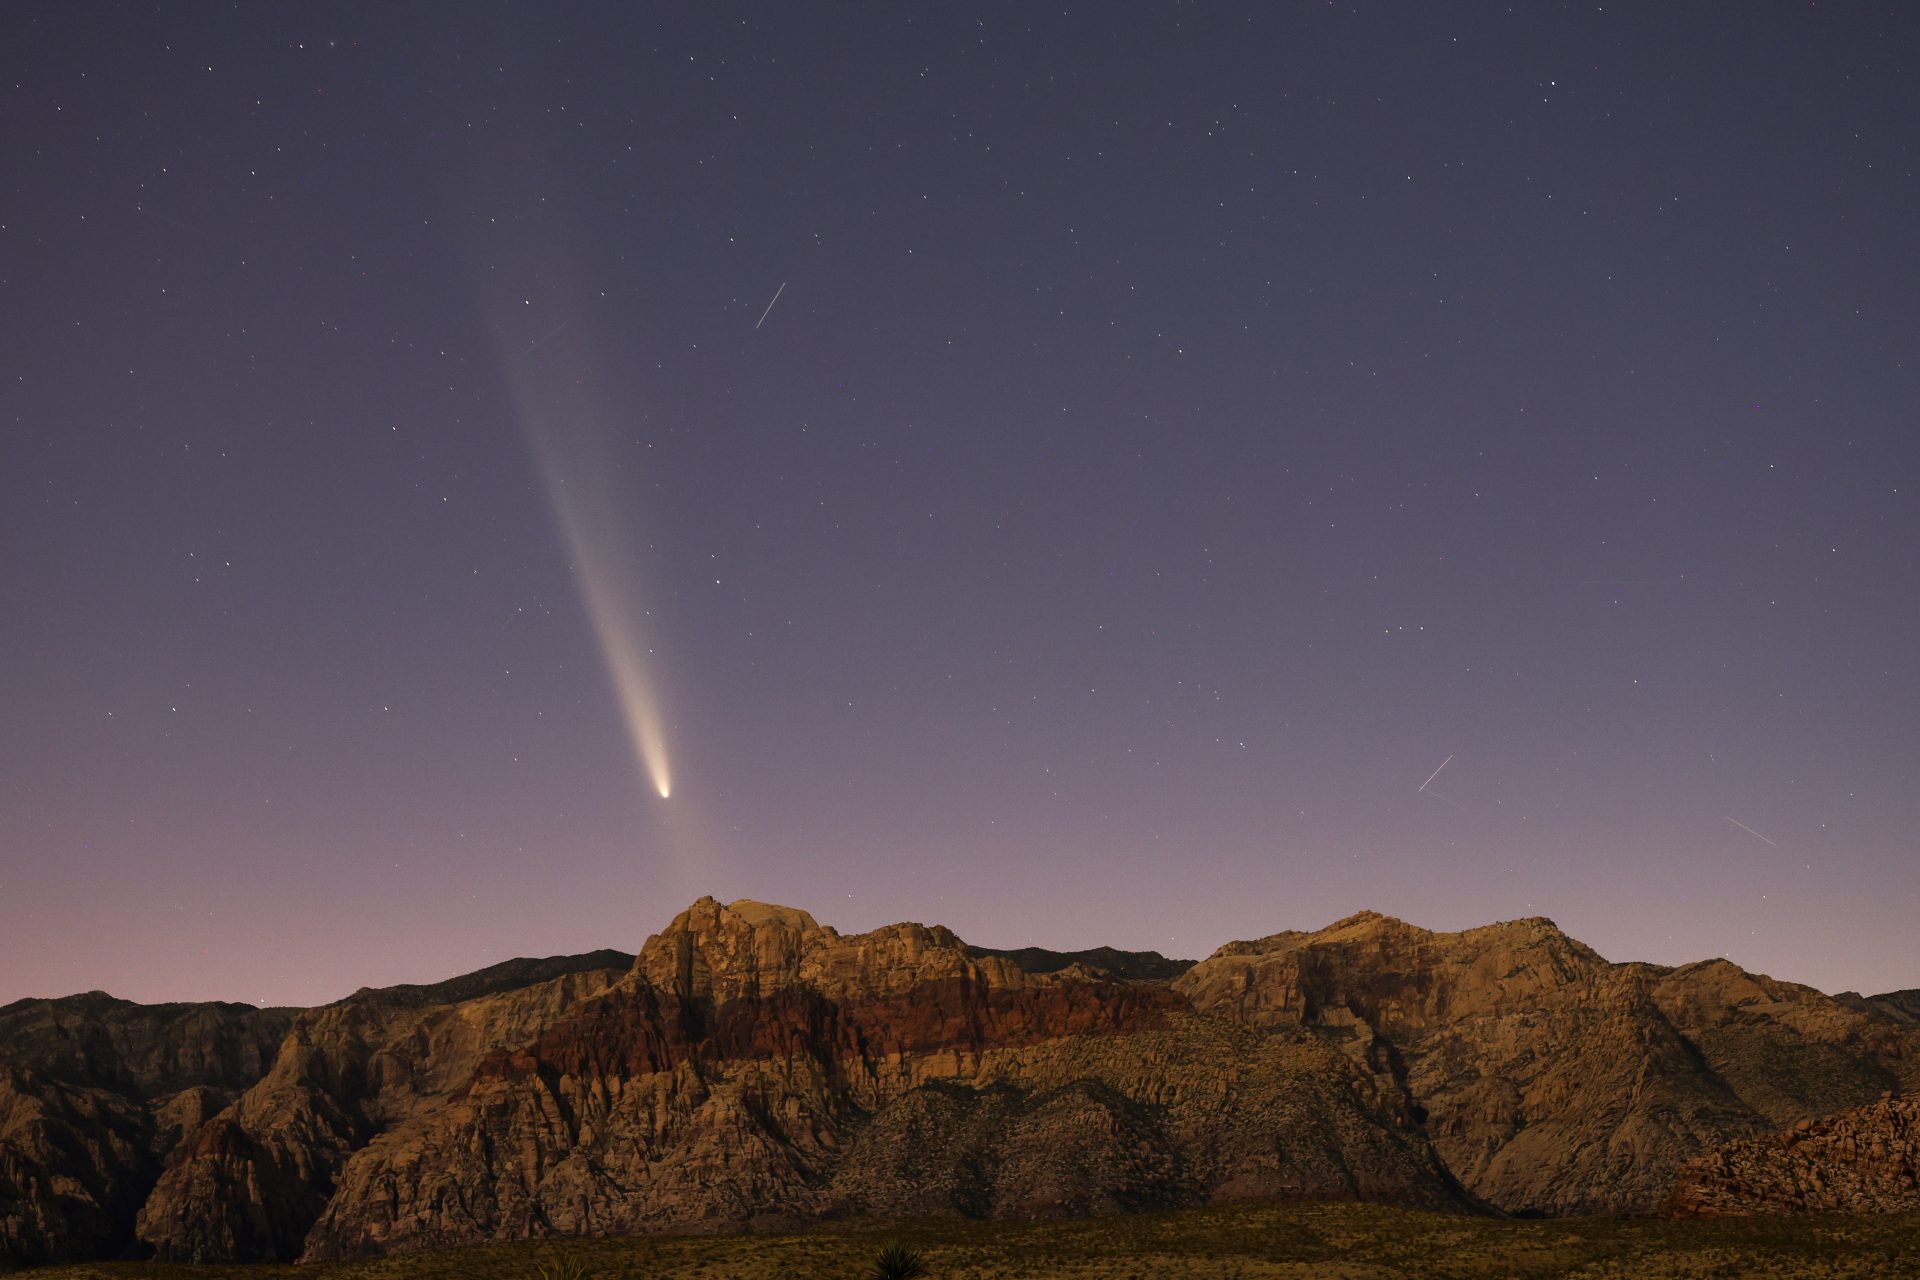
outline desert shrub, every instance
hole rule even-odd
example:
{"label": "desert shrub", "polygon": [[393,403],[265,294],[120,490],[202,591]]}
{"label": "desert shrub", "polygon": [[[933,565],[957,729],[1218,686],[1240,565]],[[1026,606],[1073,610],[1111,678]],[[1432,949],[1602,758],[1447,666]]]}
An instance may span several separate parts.
{"label": "desert shrub", "polygon": [[536,1265],[534,1280],[590,1280],[590,1270],[584,1257],[574,1250],[558,1250],[551,1253],[542,1261]]}
{"label": "desert shrub", "polygon": [[896,1241],[887,1244],[877,1251],[867,1276],[869,1280],[919,1280],[930,1275],[921,1254],[902,1242]]}

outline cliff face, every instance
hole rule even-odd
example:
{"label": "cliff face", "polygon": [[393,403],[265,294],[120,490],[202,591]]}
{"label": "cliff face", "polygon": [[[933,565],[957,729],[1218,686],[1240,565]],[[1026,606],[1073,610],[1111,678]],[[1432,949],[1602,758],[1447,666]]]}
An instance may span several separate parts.
{"label": "cliff face", "polygon": [[433,1104],[467,1081],[494,1046],[528,1041],[575,1003],[606,989],[620,976],[616,969],[588,969],[454,1003],[428,1003],[415,988],[368,992],[298,1016],[266,1076],[208,1120],[176,1151],[137,1215],[136,1236],[160,1258],[181,1261],[290,1259],[299,1255],[307,1232],[333,1195],[335,1179],[350,1157],[375,1135]]}
{"label": "cliff face", "polygon": [[972,953],[946,930],[905,924],[847,938],[787,909],[703,900],[646,943],[628,979],[516,1051],[496,1053],[449,1105],[384,1135],[353,1160],[307,1242],[309,1260],[543,1232],[735,1228],[845,1213],[957,1213],[1030,1217],[1261,1195],[1359,1196],[1437,1205],[1460,1199],[1400,1100],[1313,1036],[1268,1036],[1196,1016],[1167,986],[1102,979],[1083,969],[1031,976],[1005,957]]}
{"label": "cliff face", "polygon": [[1920,989],[1907,989],[1864,998],[1855,992],[1841,992],[1835,999],[1859,1011],[1880,1015],[1904,1026],[1920,1028]]}
{"label": "cliff face", "polygon": [[[315,1175],[323,1186],[329,1135],[349,1148],[364,1140],[365,1132],[329,1093],[324,1069],[300,1086],[313,1094],[312,1107],[289,1106],[271,1121],[243,1120],[235,1107],[272,1072],[284,1081],[336,1060],[351,1064],[364,1040],[350,1029],[363,1005],[425,1006],[455,990],[514,983],[548,968],[590,965],[594,957],[565,957],[550,961],[518,961],[434,987],[365,992],[324,1010],[261,1009],[235,1004],[138,1005],[96,992],[62,999],[20,1001],[0,1009],[0,1261],[35,1263],[147,1253],[146,1220],[181,1208],[173,1190],[193,1180],[182,1170],[220,1170],[218,1188],[193,1187],[203,1206],[224,1205],[197,1229],[226,1240],[218,1257],[276,1257],[280,1235],[291,1233],[293,1252],[320,1205],[284,1210]],[[335,1091],[359,1100],[366,1080],[349,1070],[332,1078]],[[322,1048],[292,1032],[318,1023]],[[621,965],[631,957],[602,953]],[[261,1154],[286,1152],[282,1162]]]}
{"label": "cliff face", "polygon": [[[1610,963],[1540,919],[1444,935],[1366,912],[1321,930],[1231,944],[1194,965],[1147,954],[973,949],[944,928],[905,924],[847,936],[792,908],[701,899],[630,957],[616,953],[511,963],[436,985],[368,991],[314,1011],[129,1006],[97,995],[0,1009],[0,1250],[18,1262],[150,1252],[175,1260],[327,1259],[535,1234],[743,1228],[845,1214],[1051,1216],[1273,1196],[1326,1196],[1543,1213],[1654,1211],[1682,1176],[1705,1188],[1743,1163],[1683,1174],[1724,1145],[1920,1086],[1920,1035],[1889,997],[1837,999],[1714,961],[1677,968]],[[1732,1194],[1702,1190],[1687,1202],[1705,1213]]]}
{"label": "cliff face", "polygon": [[1872,1104],[1820,1119],[1803,1119],[1783,1133],[1731,1143],[1689,1161],[1682,1168],[1666,1210],[1678,1217],[1709,1217],[1775,1213],[1890,1213],[1920,1210],[1920,1101],[1887,1095]]}
{"label": "cliff face", "polygon": [[1856,1105],[1920,1074],[1920,1042],[1894,1025],[1806,988],[1755,977],[1721,960],[1677,969],[1609,963],[1544,920],[1522,920],[1454,934],[1438,934],[1366,912],[1313,934],[1289,933],[1225,947],[1172,984],[1198,1008],[1258,1029],[1298,1027],[1320,1031],[1407,1092],[1426,1117],[1425,1130],[1449,1168],[1471,1192],[1508,1213],[1646,1213],[1660,1205],[1681,1162],[1716,1143],[1771,1128],[1781,1117]]}
{"label": "cliff face", "polygon": [[139,1005],[97,992],[61,999],[19,1001],[0,1009],[0,1260],[28,1263],[117,1256],[133,1243],[132,1221],[162,1164],[182,1137],[264,1072],[294,1012],[228,1004]]}
{"label": "cliff face", "polygon": [[132,1216],[157,1164],[151,1150],[152,1123],[139,1106],[112,1092],[70,1084],[25,1068],[0,1065],[0,1261],[17,1264],[113,1257],[128,1246]]}
{"label": "cliff face", "polygon": [[59,999],[28,999],[0,1008],[0,1056],[7,1062],[89,1087],[102,1088],[136,1099],[160,1098],[192,1087],[238,1091],[263,1076],[297,1011],[218,1003],[143,1005],[92,992]]}

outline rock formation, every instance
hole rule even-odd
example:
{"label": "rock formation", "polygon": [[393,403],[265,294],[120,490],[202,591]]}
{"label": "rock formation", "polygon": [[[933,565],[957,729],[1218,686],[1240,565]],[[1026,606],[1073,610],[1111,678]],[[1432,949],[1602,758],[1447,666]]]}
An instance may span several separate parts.
{"label": "rock formation", "polygon": [[[42,1263],[150,1252],[136,1236],[136,1219],[166,1203],[155,1198],[156,1182],[182,1168],[204,1166],[207,1151],[238,1139],[232,1107],[273,1069],[284,1074],[298,1070],[286,1043],[302,1011],[216,1003],[143,1006],[95,992],[58,999],[28,999],[0,1008],[0,1262]],[[515,961],[439,985],[361,992],[317,1015],[374,1002],[420,1006],[490,986],[512,986],[544,974],[603,965],[611,982],[632,960],[625,953],[607,952],[594,956]],[[271,1183],[240,1179],[228,1198],[249,1203],[249,1215],[271,1214]],[[289,1127],[281,1140],[304,1149],[321,1130]],[[236,1246],[225,1257],[271,1256],[271,1250]]]}
{"label": "rock formation", "polygon": [[1920,1027],[1920,989],[1908,989],[1865,998],[1856,992],[1842,992],[1835,999],[1861,1011],[1885,1016],[1905,1026]]}
{"label": "rock formation", "polygon": [[1730,1137],[1763,1132],[1790,1117],[1856,1105],[1899,1083],[1920,1079],[1920,1038],[1811,989],[1751,975],[1722,960],[1670,969],[1640,964],[1611,964],[1540,918],[1440,935],[1364,912],[1314,934],[1288,933],[1222,948],[1173,983],[1196,1007],[1259,1029],[1301,1026],[1318,1030],[1407,1092],[1425,1115],[1425,1130],[1451,1171],[1476,1195],[1507,1213],[1645,1213],[1659,1206],[1683,1160]]}
{"label": "rock formation", "polygon": [[1819,1119],[1804,1118],[1782,1133],[1730,1143],[1684,1164],[1666,1210],[1677,1217],[1708,1217],[1789,1213],[1893,1213],[1920,1210],[1920,1101],[1888,1094],[1874,1103]]}
{"label": "rock formation", "polygon": [[645,944],[628,979],[516,1051],[498,1051],[450,1104],[382,1136],[346,1166],[336,1195],[306,1242],[309,1260],[535,1233],[739,1228],[850,1213],[953,1213],[1029,1217],[1268,1195],[1365,1197],[1435,1205],[1462,1201],[1401,1099],[1308,1032],[1268,1035],[1198,1016],[1166,985],[1109,980],[1071,964],[1052,974],[1030,975],[1004,956],[972,952],[947,930],[903,924],[848,938],[791,909],[703,899]]}
{"label": "rock formation", "polygon": [[175,1260],[330,1259],[525,1235],[751,1228],[850,1214],[1036,1217],[1265,1197],[1325,1196],[1542,1214],[1651,1212],[1738,1142],[1920,1085],[1920,1033],[1902,996],[1833,998],[1716,960],[1677,968],[1609,962],[1539,918],[1441,934],[1366,912],[1321,929],[1229,944],[1198,964],[1106,949],[1071,953],[969,947],[947,929],[907,923],[847,936],[790,907],[701,899],[630,957],[619,952],[510,963],[442,984],[367,991],[313,1011],[124,1004],[97,995],[0,1008],[0,1249],[19,1262],[150,1252]]}

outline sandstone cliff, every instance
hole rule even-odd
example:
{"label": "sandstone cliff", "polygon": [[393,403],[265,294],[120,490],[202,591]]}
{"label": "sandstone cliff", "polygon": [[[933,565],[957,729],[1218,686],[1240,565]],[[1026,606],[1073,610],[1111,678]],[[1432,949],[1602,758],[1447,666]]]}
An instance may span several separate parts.
{"label": "sandstone cliff", "polygon": [[300,1253],[305,1234],[333,1196],[335,1179],[346,1161],[375,1135],[463,1085],[495,1046],[526,1042],[561,1015],[562,1011],[611,985],[620,971],[587,967],[517,987],[485,982],[460,984],[453,989],[487,992],[455,1003],[435,1003],[433,987],[366,991],[297,1017],[266,1076],[199,1127],[177,1150],[138,1213],[136,1236],[161,1259],[193,1262],[293,1258]]}
{"label": "sandstone cliff", "polygon": [[1682,1168],[1667,1208],[1674,1216],[1705,1217],[1777,1213],[1892,1213],[1920,1210],[1920,1101],[1886,1095],[1873,1104],[1819,1119],[1805,1118],[1783,1133],[1731,1143],[1692,1160]]}
{"label": "sandstone cliff", "polygon": [[132,1220],[163,1163],[184,1134],[263,1074],[294,1012],[232,1004],[175,1004],[143,1006],[92,991],[72,998],[20,1000],[0,1009],[0,1260],[27,1263],[115,1256],[132,1244]]}
{"label": "sandstone cliff", "polygon": [[1519,1213],[1638,1213],[1657,1208],[1682,1161],[1731,1137],[1763,1132],[1787,1117],[1856,1105],[1920,1074],[1920,1041],[1888,1020],[1850,1008],[1816,991],[1751,975],[1721,960],[1675,969],[1608,962],[1543,919],[1521,920],[1453,934],[1436,933],[1365,912],[1313,934],[1289,933],[1224,947],[1173,983],[1196,1007],[1257,1029],[1308,1028],[1342,1044],[1382,1080],[1401,1084],[1426,1117],[1425,1130],[1447,1165],[1471,1192],[1504,1211]]}
{"label": "sandstone cliff", "polygon": [[1234,1196],[1324,1195],[1442,1204],[1461,1200],[1400,1100],[1311,1035],[1267,1036],[1195,1016],[1165,985],[1100,979],[1085,969],[1030,975],[1006,957],[972,952],[947,930],[906,924],[847,937],[792,909],[702,900],[644,946],[628,979],[517,1051],[494,1054],[459,1098],[375,1140],[343,1170],[337,1194],[307,1240],[309,1260],[546,1232],[737,1228],[848,1213],[1034,1216],[1189,1203]]}
{"label": "sandstone cliff", "polygon": [[128,1006],[97,995],[0,1009],[0,1256],[30,1262],[148,1250],[175,1260],[326,1259],[538,1234],[741,1228],[852,1214],[1037,1217],[1274,1196],[1327,1196],[1544,1214],[1650,1212],[1722,1146],[1920,1086],[1920,1034],[1901,996],[1834,998],[1715,960],[1676,968],[1611,963],[1539,918],[1441,934],[1367,912],[1325,928],[1229,944],[1198,964],[1104,949],[1072,953],[970,947],[945,928],[908,923],[847,936],[794,908],[701,899],[638,952],[512,962],[441,984],[366,991],[315,1011]]}
{"label": "sandstone cliff", "polygon": [[1908,989],[1864,998],[1856,992],[1842,992],[1834,998],[1860,1011],[1885,1017],[1904,1026],[1920,1027],[1920,989]]}
{"label": "sandstone cliff", "polygon": [[[0,1008],[0,1262],[35,1263],[115,1256],[145,1250],[134,1231],[139,1214],[164,1211],[168,1197],[155,1198],[156,1183],[174,1168],[206,1163],[208,1152],[243,1145],[246,1132],[227,1111],[272,1069],[296,1073],[298,1054],[288,1057],[284,1043],[302,1011],[216,1003],[143,1006],[94,992],[74,997],[25,1000]],[[632,957],[610,951],[597,956],[511,962],[433,987],[364,992],[344,1003],[380,1001],[419,1005],[470,989],[508,987],[533,977],[610,962],[624,968]],[[247,1216],[270,1216],[275,1180],[249,1165],[224,1198],[248,1203]],[[274,1141],[300,1148],[320,1145],[325,1126],[302,1115]],[[236,1248],[229,1256],[269,1256],[265,1250]],[[240,1162],[228,1160],[226,1169],[240,1174]]]}

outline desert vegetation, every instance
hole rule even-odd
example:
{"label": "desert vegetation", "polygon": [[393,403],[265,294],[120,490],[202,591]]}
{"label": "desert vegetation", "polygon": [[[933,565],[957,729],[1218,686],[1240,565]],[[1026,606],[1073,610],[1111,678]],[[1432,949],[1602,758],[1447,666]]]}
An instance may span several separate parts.
{"label": "desert vegetation", "polygon": [[515,1242],[330,1264],[202,1266],[117,1262],[35,1270],[34,1280],[537,1280],[564,1268],[569,1280],[867,1280],[890,1244],[920,1259],[927,1280],[1278,1280],[1492,1280],[1766,1280],[1890,1280],[1920,1276],[1920,1214],[1867,1217],[1811,1216],[1684,1221],[1629,1219],[1512,1220],[1343,1203],[1276,1203],[1037,1223],[959,1221],[842,1223],[791,1234],[578,1239],[557,1253],[551,1242]]}

